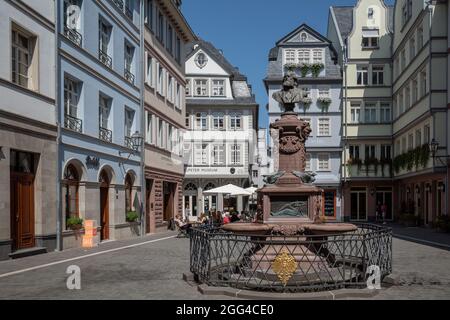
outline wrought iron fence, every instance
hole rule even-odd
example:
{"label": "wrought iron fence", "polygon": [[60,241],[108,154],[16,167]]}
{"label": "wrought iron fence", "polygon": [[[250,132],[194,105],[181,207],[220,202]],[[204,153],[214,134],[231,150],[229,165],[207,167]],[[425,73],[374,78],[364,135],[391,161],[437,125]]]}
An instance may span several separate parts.
{"label": "wrought iron fence", "polygon": [[134,151],[134,148],[133,141],[131,137],[125,136],[124,139],[124,143],[125,147],[129,148],[127,149],[133,149]]}
{"label": "wrought iron fence", "polygon": [[112,131],[102,127],[100,127],[99,130],[99,137],[100,139],[108,142],[112,142]]}
{"label": "wrought iron fence", "polygon": [[135,80],[135,76],[127,69],[125,69],[124,72],[125,79],[131,83],[132,84],[134,84]]}
{"label": "wrought iron fence", "polygon": [[216,228],[192,228],[190,239],[190,268],[196,280],[211,286],[226,287],[231,287],[243,290],[251,290],[281,292],[303,292],[332,290],[344,288],[361,288],[366,287],[369,276],[367,272],[369,267],[376,266],[380,268],[381,280],[392,272],[392,231],[388,228],[367,224],[359,224],[357,231],[336,235],[309,235],[281,236],[272,234],[266,235],[239,235],[225,232]]}
{"label": "wrought iron fence", "polygon": [[76,30],[65,26],[64,29],[65,36],[71,41],[78,46],[82,47],[82,35]]}
{"label": "wrought iron fence", "polygon": [[72,116],[65,114],[64,121],[64,127],[81,133],[82,131],[82,120]]}
{"label": "wrought iron fence", "polygon": [[112,58],[109,56],[104,52],[100,50],[99,53],[99,60],[108,67],[111,68],[112,66]]}

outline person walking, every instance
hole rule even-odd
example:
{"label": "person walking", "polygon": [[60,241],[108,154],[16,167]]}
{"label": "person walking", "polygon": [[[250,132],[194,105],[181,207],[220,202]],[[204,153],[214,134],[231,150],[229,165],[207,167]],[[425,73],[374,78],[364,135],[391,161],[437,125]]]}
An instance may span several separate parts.
{"label": "person walking", "polygon": [[381,212],[383,224],[385,225],[386,223],[387,207],[386,203],[383,203],[382,207],[381,208]]}

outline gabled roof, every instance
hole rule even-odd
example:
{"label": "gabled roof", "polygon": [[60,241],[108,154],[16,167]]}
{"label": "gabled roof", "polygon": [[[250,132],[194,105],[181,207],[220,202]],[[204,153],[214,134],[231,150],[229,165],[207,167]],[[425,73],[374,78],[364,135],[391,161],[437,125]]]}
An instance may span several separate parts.
{"label": "gabled roof", "polygon": [[187,45],[186,52],[186,60],[190,59],[193,56],[199,51],[202,50],[208,55],[228,73],[229,73],[234,80],[247,81],[247,77],[239,72],[238,68],[235,67],[226,59],[221,51],[214,47],[212,43],[199,39],[199,40],[192,42]]}
{"label": "gabled roof", "polygon": [[306,31],[308,33],[312,35],[320,41],[327,43],[331,42],[325,37],[323,35],[316,31],[305,23],[302,23],[302,24],[287,35],[285,36],[281,39],[276,42],[276,46],[280,46],[284,44],[292,44],[292,42],[286,43],[287,40],[288,40],[294,36],[302,31]]}

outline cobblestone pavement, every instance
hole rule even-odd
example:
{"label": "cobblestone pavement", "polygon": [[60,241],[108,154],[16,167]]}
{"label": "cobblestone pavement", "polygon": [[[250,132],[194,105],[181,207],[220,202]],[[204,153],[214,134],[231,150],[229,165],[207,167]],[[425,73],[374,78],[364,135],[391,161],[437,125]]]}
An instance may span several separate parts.
{"label": "cobblestone pavement", "polygon": [[[131,241],[105,243],[99,248],[89,251],[78,249],[9,261],[0,262],[0,299],[168,299],[209,299],[231,299],[224,296],[204,296],[197,292],[197,288],[182,280],[182,274],[189,271],[189,243],[187,239],[168,238],[174,234],[164,234]],[[394,275],[400,284],[383,290],[374,299],[450,299],[450,251],[440,249],[394,238]],[[69,265],[77,265],[81,268],[82,290],[73,291],[66,289],[66,270]],[[35,267],[39,268],[15,274],[9,273]],[[41,267],[41,264],[57,263],[57,264]],[[117,249],[129,245],[134,246],[124,249]],[[58,262],[74,258],[78,260]],[[81,259],[76,258],[85,255],[90,255]],[[118,250],[103,253],[104,250]]]}

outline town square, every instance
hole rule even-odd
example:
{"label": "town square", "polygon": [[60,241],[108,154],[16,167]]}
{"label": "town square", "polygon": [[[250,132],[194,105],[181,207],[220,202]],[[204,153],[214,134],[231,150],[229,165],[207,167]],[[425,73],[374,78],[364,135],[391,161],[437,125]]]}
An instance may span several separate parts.
{"label": "town square", "polygon": [[[0,37],[5,45],[0,48],[0,259],[0,300],[249,300],[450,300],[450,92],[450,3],[436,0],[329,0],[318,3],[282,0],[270,5],[257,1],[151,0],[0,0]],[[274,306],[260,304],[249,308],[223,305],[222,314],[272,315]],[[212,316],[218,309],[179,304],[175,315]]]}

